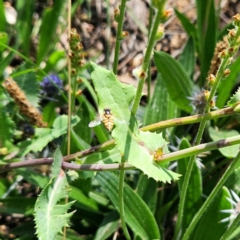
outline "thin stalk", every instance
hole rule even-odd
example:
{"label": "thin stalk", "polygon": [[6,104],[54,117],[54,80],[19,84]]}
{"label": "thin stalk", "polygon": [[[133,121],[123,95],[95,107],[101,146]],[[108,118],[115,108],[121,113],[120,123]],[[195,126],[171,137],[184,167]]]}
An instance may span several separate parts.
{"label": "thin stalk", "polygon": [[240,151],[238,154],[232,162],[217,184],[209,196],[204,203],[200,209],[194,217],[184,235],[183,236],[182,240],[186,240],[189,239],[190,235],[194,229],[201,217],[207,208],[214,199],[217,194],[221,189],[228,178],[239,162],[240,158]]}
{"label": "thin stalk", "polygon": [[229,239],[230,235],[235,231],[233,230],[236,230],[239,225],[240,221],[240,214],[238,214],[236,218],[235,218],[231,224],[222,236],[220,240],[225,240]]}
{"label": "thin stalk", "polygon": [[120,10],[120,14],[118,20],[118,26],[116,40],[115,52],[114,56],[113,69],[114,74],[117,74],[118,61],[119,59],[120,45],[122,38],[122,33],[124,17],[126,8],[126,4],[127,0],[123,0],[121,1]]}
{"label": "thin stalk", "polygon": [[124,192],[124,174],[125,176],[124,169],[124,160],[122,156],[122,158],[120,168],[121,169],[119,173],[119,188],[118,192],[119,196],[119,214],[120,212],[121,225],[125,236],[127,240],[131,240],[131,238],[128,231],[125,220],[124,205],[124,196],[123,198]]}
{"label": "thin stalk", "polygon": [[[182,218],[183,218],[185,200],[189,183],[190,178],[192,171],[194,163],[196,160],[196,155],[192,155],[190,159],[188,164],[187,171],[184,178],[183,183],[180,200],[179,204],[178,219],[176,226],[174,235],[174,239],[178,239],[181,231]],[[210,93],[203,113],[207,113],[210,111],[211,107],[211,101],[212,101],[220,82],[223,78],[223,72],[227,67],[229,63],[230,56],[223,58],[222,60],[218,70],[216,76],[215,82],[210,91]],[[200,144],[206,124],[207,120],[204,120],[200,122],[200,124],[195,141],[194,140],[194,145],[196,145]],[[238,30],[236,34],[236,39],[230,43],[230,48],[235,46],[239,35],[240,35],[240,28],[238,28]]]}
{"label": "thin stalk", "polygon": [[[151,61],[149,61],[148,74],[147,80],[148,86],[147,84],[148,90],[148,100],[147,98],[148,103],[150,102],[151,94]],[[152,21],[154,10],[153,12],[153,8],[151,5],[150,7],[149,20],[148,33],[148,37],[150,36],[150,32],[152,25]]]}
{"label": "thin stalk", "polygon": [[144,83],[147,77],[147,72],[151,58],[153,49],[155,44],[156,36],[157,31],[159,26],[162,14],[162,11],[156,10],[156,14],[155,17],[149,38],[149,40],[141,69],[138,86],[131,113],[135,116],[139,105],[142,94]]}
{"label": "thin stalk", "polygon": [[[221,148],[230,146],[240,144],[240,135],[236,135],[238,136],[231,137],[221,140],[213,142],[202,144],[192,147],[178,151],[166,154],[161,157],[160,163],[163,163],[182,159],[191,156]],[[64,156],[62,166],[65,169],[70,169],[78,171],[109,171],[125,169],[135,169],[131,164],[127,163],[121,164],[75,164],[66,162],[66,160],[70,160],[70,156]],[[27,161],[15,162],[0,166],[0,173],[8,171],[17,168],[34,166],[41,165],[51,165],[53,161],[53,158],[42,158],[40,159],[36,159]],[[73,153],[71,159],[76,158]]]}
{"label": "thin stalk", "polygon": [[[72,110],[71,103],[71,82],[71,60],[69,56],[70,56],[71,49],[70,51],[70,45],[68,45],[68,83],[69,87],[68,92],[68,131],[67,136],[68,134],[67,150],[67,154],[70,155],[70,148],[71,140],[70,142],[71,136],[70,138],[71,130],[71,114],[72,116],[71,108]],[[70,40],[71,22],[71,0],[68,0],[68,39]],[[66,226],[64,226],[63,231],[63,240],[67,239],[66,238]],[[65,204],[69,203],[68,202],[68,197],[66,194],[65,200]]]}

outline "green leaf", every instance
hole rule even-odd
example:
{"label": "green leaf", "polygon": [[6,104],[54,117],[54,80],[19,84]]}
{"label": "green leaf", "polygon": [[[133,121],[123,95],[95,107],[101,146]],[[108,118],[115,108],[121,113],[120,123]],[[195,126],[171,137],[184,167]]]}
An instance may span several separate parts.
{"label": "green leaf", "polygon": [[216,196],[214,200],[211,204],[206,210],[206,211],[202,217],[195,231],[194,232],[194,236],[190,238],[193,240],[212,239],[220,239],[223,234],[226,230],[228,224],[227,222],[223,223],[219,223],[219,221],[227,217],[227,213],[222,213],[221,210],[230,209],[231,209],[231,203],[226,199],[228,198],[226,197],[231,198],[229,191],[224,187],[223,187],[221,192]]}
{"label": "green leaf", "polygon": [[17,1],[16,4],[16,9],[18,14],[17,23],[17,27],[19,35],[19,37],[22,49],[23,49],[23,53],[25,56],[29,56],[31,44],[31,34],[33,26],[33,22],[32,19],[34,12],[34,1],[30,0],[27,0],[23,1]]}
{"label": "green leaf", "polygon": [[26,181],[32,184],[33,184],[38,187],[43,188],[44,188],[49,181],[49,178],[45,176],[37,171],[35,171],[30,168],[19,168],[14,171],[19,175],[23,176]]}
{"label": "green leaf", "polygon": [[197,17],[197,24],[198,36],[199,52],[198,52],[200,60],[201,76],[202,84],[205,82],[211,61],[213,55],[216,42],[217,34],[216,14],[214,6],[214,1],[212,0],[198,0],[196,1]]}
{"label": "green leaf", "polygon": [[196,28],[185,15],[180,12],[175,8],[174,7],[174,11],[177,17],[180,21],[184,29],[187,33],[190,38],[191,35],[192,39],[193,37],[194,43],[197,47],[197,30]]}
{"label": "green leaf", "polygon": [[64,226],[68,226],[68,222],[70,218],[73,214],[73,212],[67,214],[67,210],[72,206],[73,202],[65,204],[57,204],[59,201],[67,196],[67,190],[69,186],[67,180],[66,176],[63,170],[60,170],[58,164],[62,161],[62,157],[59,151],[55,156],[53,165],[58,166],[54,168],[54,172],[60,171],[57,176],[52,178],[48,185],[43,189],[36,202],[35,207],[35,216],[36,228],[37,228],[36,232],[39,239],[46,239],[50,240],[54,239],[57,234]]}
{"label": "green leaf", "polygon": [[[8,41],[8,34],[4,32],[0,32],[0,43],[2,43],[6,45]],[[0,45],[0,52],[1,52],[6,48],[4,46]]]}
{"label": "green leaf", "polygon": [[29,215],[33,214],[34,205],[36,200],[35,198],[17,197],[7,197],[9,198],[1,199],[0,200],[0,211],[1,213],[16,214],[20,214]]}
{"label": "green leaf", "polygon": [[240,88],[238,88],[238,90],[236,92],[231,98],[228,102],[227,105],[231,107],[235,107],[236,105],[240,103]]}
{"label": "green leaf", "polygon": [[[6,147],[6,142],[11,140],[12,138],[13,132],[15,128],[15,124],[14,123],[9,116],[3,109],[0,103],[0,108],[3,110],[0,110],[0,126],[2,126],[0,132],[0,148],[5,147]],[[0,102],[3,98],[2,99],[0,95]],[[0,91],[1,93],[1,88]]]}
{"label": "green leaf", "polygon": [[[124,195],[123,193],[124,198],[125,218],[127,223],[134,232],[139,234],[143,239],[161,239],[160,236],[159,230],[153,215],[142,199],[128,186],[126,184],[124,187]],[[115,174],[108,172],[99,172],[96,177],[98,181],[106,193],[117,209],[119,209],[118,190],[118,178]]]}
{"label": "green leaf", "polygon": [[190,37],[187,42],[179,58],[179,62],[186,71],[189,77],[192,77],[194,71],[195,65],[195,52],[193,39],[194,38]]}
{"label": "green leaf", "polygon": [[2,1],[0,1],[0,31],[6,31],[6,24],[5,11],[4,2]]}
{"label": "green leaf", "polygon": [[37,64],[40,64],[43,59],[46,55],[52,46],[53,39],[57,37],[56,30],[59,20],[58,20],[61,13],[62,8],[64,5],[65,1],[63,0],[57,0],[59,1],[54,1],[53,7],[49,8],[45,8],[43,16],[42,24],[40,28],[40,35],[39,46],[37,54]]}
{"label": "green leaf", "polygon": [[187,112],[192,112],[191,101],[187,98],[191,96],[192,96],[193,90],[193,84],[189,77],[188,77],[187,73],[179,63],[169,55],[163,52],[155,52],[154,56],[154,60],[159,73],[161,73],[162,78],[164,81],[168,90],[168,92],[171,98],[179,108]]}
{"label": "green leaf", "polygon": [[154,179],[148,178],[147,177],[147,176],[142,174],[139,179],[137,187],[136,192],[146,204],[148,206],[152,213],[155,213],[157,200],[157,189],[158,185],[156,181]]}
{"label": "green leaf", "polygon": [[[24,155],[28,153],[28,152],[33,151],[35,152],[40,151],[51,141],[66,133],[67,131],[67,127],[68,117],[65,115],[61,115],[54,121],[53,128],[36,128],[35,131],[35,138],[29,141],[25,141],[18,145],[21,149],[25,148],[21,155]],[[71,120],[71,124],[72,126],[76,125],[79,120],[78,116],[73,116]]]}
{"label": "green leaf", "polygon": [[96,90],[99,102],[99,109],[100,115],[103,115],[103,108],[109,107],[114,117],[130,124],[123,124],[118,121],[114,121],[115,126],[112,132],[112,135],[121,154],[130,164],[143,171],[148,177],[152,177],[157,181],[169,182],[178,179],[179,175],[158,165],[153,159],[154,152],[160,148],[163,148],[165,154],[167,151],[167,142],[163,139],[161,134],[147,132],[147,133],[140,132],[138,126],[136,118],[132,116],[129,110],[129,106],[133,99],[135,92],[133,87],[119,82],[113,73],[92,63],[91,64],[94,71],[91,74],[95,90]]}
{"label": "green leaf", "polygon": [[[216,141],[226,139],[226,138],[239,135],[239,133],[235,130],[220,130],[218,131],[211,127],[209,129],[209,134],[212,139],[212,140]],[[224,156],[230,158],[235,158],[238,153],[240,144],[236,144],[238,145],[235,145],[223,148],[219,148],[219,150],[222,154]]]}
{"label": "green leaf", "polygon": [[[178,110],[176,104],[171,100],[166,88],[166,86],[160,74],[158,74],[157,81],[155,85],[153,95],[151,100],[147,108],[145,115],[144,121],[144,125],[147,125],[161,121],[178,117]],[[164,130],[163,133],[165,132]]]}
{"label": "green leaf", "polygon": [[106,239],[111,236],[114,232],[116,232],[119,227],[119,214],[115,211],[111,211],[113,212],[108,213],[103,220],[97,231],[96,236],[95,234],[94,240],[102,240]]}
{"label": "green leaf", "polygon": [[[216,104],[218,108],[221,108],[225,106],[226,105],[226,101],[230,98],[230,93],[231,95],[232,90],[237,82],[239,75],[240,71],[239,67],[240,63],[240,57],[238,57],[235,61],[235,62],[231,64],[228,68],[230,69],[231,74],[228,75],[227,78],[222,81],[221,82],[218,88],[218,95]],[[228,106],[231,106],[233,105],[229,105],[229,103],[228,102]]]}
{"label": "green leaf", "polygon": [[[187,189],[186,197],[184,201],[184,210],[182,222],[182,229],[186,229],[189,225],[194,216],[198,210],[201,206],[202,186],[201,172],[200,171],[195,161]],[[185,158],[180,161],[178,161],[178,173],[182,174],[184,176],[187,170],[189,160],[189,156],[188,158]],[[181,142],[179,148],[179,150],[188,149],[186,148],[192,147],[191,146],[187,139],[183,138]],[[182,187],[184,178],[182,177],[178,182],[179,192],[180,197],[181,195]]]}

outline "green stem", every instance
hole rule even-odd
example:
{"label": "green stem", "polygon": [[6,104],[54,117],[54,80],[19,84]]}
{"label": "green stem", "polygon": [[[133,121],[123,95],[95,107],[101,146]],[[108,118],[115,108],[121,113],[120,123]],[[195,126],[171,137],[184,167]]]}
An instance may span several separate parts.
{"label": "green stem", "polygon": [[229,238],[230,236],[234,231],[235,230],[236,230],[239,225],[240,219],[240,214],[237,215],[237,216],[233,221],[229,227],[226,231],[222,236],[220,240],[226,240],[231,238]]}
{"label": "green stem", "polygon": [[151,31],[148,44],[141,69],[138,86],[132,109],[132,114],[135,115],[137,111],[140,101],[142,94],[144,83],[147,77],[147,72],[151,58],[153,49],[155,44],[156,36],[157,32],[160,22],[162,14],[162,11],[156,10],[156,14]]}
{"label": "green stem", "polygon": [[121,165],[120,167],[121,169],[119,173],[119,191],[118,189],[119,197],[119,210],[121,222],[121,225],[125,236],[127,240],[131,240],[131,238],[128,232],[125,220],[124,205],[124,196],[123,198],[124,190],[124,167],[124,160],[122,156]]}
{"label": "green stem", "polygon": [[182,240],[186,240],[189,239],[190,235],[194,229],[201,217],[207,208],[213,200],[217,194],[221,189],[223,186],[223,185],[228,178],[239,162],[240,158],[240,151],[238,154],[232,162],[217,184],[209,196],[200,209],[194,217],[184,235],[183,236]]}
{"label": "green stem", "polygon": [[[237,136],[231,137],[221,140],[204,144],[200,144],[200,145],[185,149],[179,151],[166,154],[161,157],[160,163],[163,163],[182,159],[190,156],[195,155],[217,149],[234,145],[240,144],[240,137],[238,134]],[[67,161],[75,158],[76,154],[71,154],[71,155],[63,157],[63,161],[62,166],[66,169],[70,169],[78,171],[111,171],[125,169],[136,169],[132,165],[128,163],[124,163],[124,168],[122,164],[78,164],[68,163]],[[54,159],[51,158],[41,158],[27,161],[15,162],[0,166],[0,173],[8,171],[17,168],[34,166],[41,165],[51,165]],[[94,152],[94,150],[88,149],[78,153],[79,156],[81,152],[83,157],[85,151],[91,152],[89,151]]]}
{"label": "green stem", "polygon": [[[188,187],[190,178],[194,164],[196,160],[196,155],[193,155],[190,159],[188,164],[187,171],[184,178],[182,190],[179,205],[178,218],[176,226],[174,235],[174,239],[176,239],[180,237],[181,227],[184,211],[184,206]],[[217,73],[215,82],[210,91],[209,97],[203,113],[207,113],[210,111],[211,107],[211,101],[212,101],[220,82],[223,78],[223,72],[227,67],[229,63],[230,55],[222,60],[218,70]],[[198,132],[196,138],[194,142],[194,146],[200,144],[206,124],[206,120],[202,120],[200,124]],[[230,48],[235,46],[236,42],[237,39],[240,34],[240,29],[239,27],[236,36],[236,40],[231,42],[230,47]],[[236,49],[235,52],[237,51]]]}
{"label": "green stem", "polygon": [[116,40],[115,52],[114,56],[113,69],[114,74],[117,74],[118,60],[119,59],[120,45],[122,38],[122,33],[124,17],[126,8],[126,1],[128,0],[122,0],[121,2],[120,9],[120,13],[118,21],[118,26]]}

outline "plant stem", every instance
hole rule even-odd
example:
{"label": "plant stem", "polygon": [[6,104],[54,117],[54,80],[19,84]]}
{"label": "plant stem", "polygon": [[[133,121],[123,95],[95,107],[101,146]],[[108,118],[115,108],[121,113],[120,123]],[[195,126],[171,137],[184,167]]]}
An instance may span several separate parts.
{"label": "plant stem", "polygon": [[[185,200],[189,183],[190,178],[192,171],[194,163],[196,160],[196,155],[192,155],[190,159],[188,164],[187,171],[184,178],[182,190],[179,205],[178,218],[176,226],[174,235],[174,239],[176,239],[180,236],[182,220],[184,212],[184,208]],[[217,72],[215,82],[210,91],[210,93],[203,113],[207,113],[210,111],[211,107],[211,103],[215,95],[220,82],[224,77],[223,71],[226,69],[229,63],[230,56],[226,56],[228,57],[223,58]],[[194,140],[194,145],[196,145],[200,144],[206,124],[207,120],[203,119],[204,120],[200,122],[200,124],[195,141]],[[238,28],[235,41],[231,41],[229,48],[234,47],[238,38],[240,34],[240,28]],[[235,48],[235,52],[237,51]]]}
{"label": "plant stem", "polygon": [[190,235],[194,229],[194,228],[207,208],[213,200],[217,194],[221,189],[223,186],[223,185],[228,178],[239,162],[240,158],[240,151],[238,154],[232,162],[217,184],[209,196],[200,209],[194,217],[184,235],[183,236],[182,240],[186,240],[189,239]]}
{"label": "plant stem", "polygon": [[136,94],[133,105],[132,110],[132,114],[135,115],[137,111],[140,101],[142,94],[144,83],[147,77],[147,72],[151,58],[153,49],[155,44],[156,36],[157,31],[159,26],[162,14],[162,11],[156,10],[156,13],[155,18],[153,22],[152,28],[149,37],[148,45],[146,51],[141,68],[141,72],[140,74],[139,81]]}
{"label": "plant stem", "polygon": [[119,210],[121,222],[121,225],[125,236],[127,240],[131,240],[131,238],[128,232],[125,220],[124,205],[124,196],[123,198],[124,190],[124,158],[122,157],[121,163],[119,167],[120,167],[119,178],[119,188],[118,192],[119,196]]}
{"label": "plant stem", "polygon": [[114,57],[113,70],[114,74],[117,74],[117,69],[119,57],[120,48],[120,44],[122,39],[122,33],[124,17],[126,8],[126,1],[128,0],[122,0],[121,2],[120,9],[120,13],[118,21],[118,26],[116,40],[115,52]]}
{"label": "plant stem", "polygon": [[[162,163],[178,160],[188,157],[192,155],[196,155],[201,153],[217,149],[234,145],[240,144],[240,137],[238,134],[237,136],[231,137],[221,140],[213,142],[202,144],[175,152],[169,153],[162,156],[159,162]],[[130,164],[124,162],[124,167],[120,164],[75,164],[66,162],[66,159],[70,160],[69,156],[65,156],[63,159],[62,167],[66,169],[71,169],[79,171],[110,171],[124,169],[136,169]],[[41,165],[51,165],[54,159],[51,158],[44,158],[40,159],[36,159],[27,161],[17,162],[7,164],[0,167],[0,173],[3,172],[8,171],[11,169]],[[74,159],[74,157],[70,159]]]}

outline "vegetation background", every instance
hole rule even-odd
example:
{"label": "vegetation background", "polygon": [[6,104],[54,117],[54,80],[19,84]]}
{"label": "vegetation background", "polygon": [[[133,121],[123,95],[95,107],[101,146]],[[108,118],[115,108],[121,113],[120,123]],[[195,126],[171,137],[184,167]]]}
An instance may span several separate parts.
{"label": "vegetation background", "polygon": [[[71,42],[69,38],[68,1],[46,1],[19,0],[10,2],[0,1],[0,120],[0,239],[189,239],[239,239],[239,170],[239,125],[236,107],[239,101],[238,93],[229,101],[239,86],[240,58],[237,51],[231,63],[225,64],[231,73],[226,72],[212,99],[212,114],[194,118],[197,113],[209,113],[203,109],[208,103],[204,90],[212,91],[206,79],[210,73],[217,76],[220,63],[218,56],[229,44],[222,38],[233,28],[232,17],[240,12],[239,1],[185,0],[167,1],[164,8],[156,11],[157,4],[165,1],[132,0],[127,2],[123,22],[123,32],[119,30],[119,5],[127,1],[107,0],[103,1],[77,0],[71,2],[71,26],[77,30],[71,32]],[[174,7],[171,17],[161,18],[164,29],[164,36],[156,37],[153,45],[155,52],[151,61],[147,61],[147,78],[143,86],[143,95],[135,117],[129,111],[130,99],[134,98],[132,85],[137,89],[142,78],[137,69],[143,64],[151,37],[149,33],[157,13]],[[114,129],[111,134],[102,124],[90,129],[88,124],[102,114],[105,107],[110,107],[114,117],[124,120],[125,124],[114,122]],[[206,121],[205,132],[197,149],[191,148],[199,131],[199,122]],[[153,159],[152,164],[133,157],[144,148]],[[131,136],[126,142],[130,147],[127,160],[123,136]],[[59,231],[69,222],[69,227],[63,231],[65,236]],[[142,130],[140,135],[136,119],[141,123]],[[116,46],[120,42],[120,53],[116,54]],[[61,172],[61,165],[66,170],[67,174]],[[122,169],[123,157],[127,162]],[[199,145],[201,141],[212,145]],[[73,65],[68,65],[68,55]],[[127,132],[133,126],[132,135]],[[178,150],[188,149],[185,154]],[[228,145],[234,145],[227,148],[220,148]],[[234,45],[238,50],[239,42]],[[62,164],[62,155],[66,162]],[[192,161],[191,156],[198,157]],[[216,142],[223,139],[227,142]],[[189,181],[184,180],[186,174]]]}

